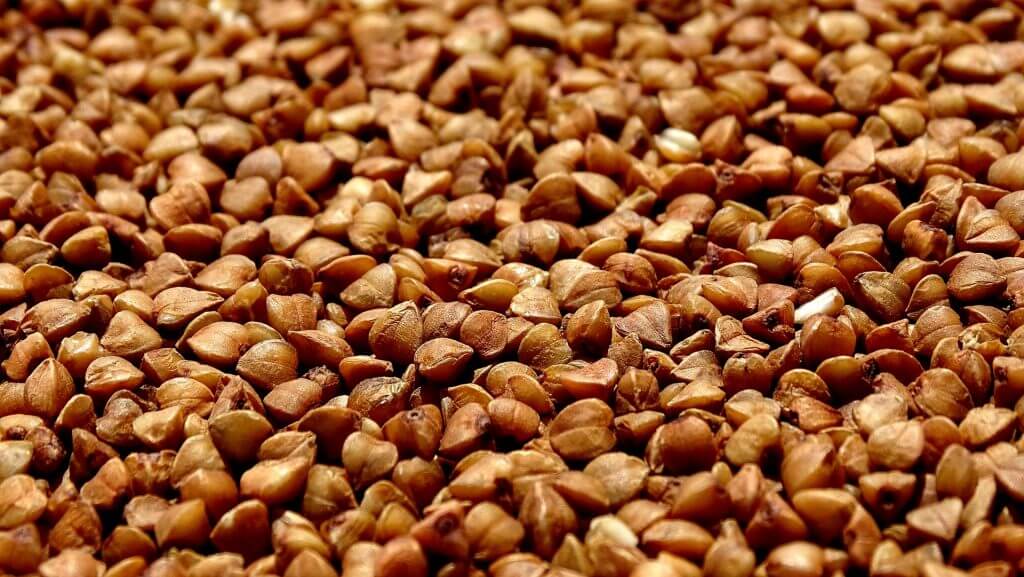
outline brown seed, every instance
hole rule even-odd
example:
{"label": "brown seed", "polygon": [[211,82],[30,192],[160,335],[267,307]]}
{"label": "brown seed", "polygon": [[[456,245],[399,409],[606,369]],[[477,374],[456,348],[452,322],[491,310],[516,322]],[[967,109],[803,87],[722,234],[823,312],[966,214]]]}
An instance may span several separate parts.
{"label": "brown seed", "polygon": [[548,428],[548,434],[553,448],[561,457],[573,460],[589,460],[611,449],[615,442],[615,436],[611,429],[613,413],[606,403],[596,399],[584,399],[566,406],[554,419]]}
{"label": "brown seed", "polygon": [[243,326],[236,323],[220,321],[204,326],[186,340],[188,345],[200,360],[215,366],[227,367],[234,366],[248,347],[248,337]]}
{"label": "brown seed", "polygon": [[803,490],[834,487],[842,481],[836,457],[836,453],[831,441],[812,436],[798,443],[787,450],[781,466],[781,480],[788,494],[795,495]]}
{"label": "brown seed", "polygon": [[20,269],[12,264],[6,263],[0,263],[0,303],[7,305],[14,304],[22,300],[25,295],[24,272]]}
{"label": "brown seed", "polygon": [[98,548],[102,534],[102,528],[96,510],[90,505],[84,502],[73,502],[65,509],[59,521],[54,525],[49,534],[48,539],[50,547],[59,550],[87,547]]}
{"label": "brown seed", "polygon": [[398,451],[394,444],[389,442],[375,439],[362,432],[356,432],[349,436],[344,443],[341,455],[342,461],[349,476],[357,488],[364,487],[385,476],[393,469],[398,459]]}
{"label": "brown seed", "polygon": [[369,334],[369,341],[370,347],[378,357],[398,363],[405,364],[412,362],[415,354],[423,339],[423,324],[418,310],[412,302],[404,302],[390,309],[383,315],[375,320]]}
{"label": "brown seed", "polygon": [[503,354],[507,346],[508,340],[507,318],[502,314],[491,311],[475,311],[466,317],[460,328],[459,340],[470,346],[481,360],[491,360]]}
{"label": "brown seed", "polygon": [[875,271],[859,273],[853,280],[852,284],[854,296],[861,307],[874,317],[884,322],[892,322],[901,317],[910,297],[910,287],[900,279],[889,273]]}
{"label": "brown seed", "polygon": [[619,332],[625,334],[636,334],[644,345],[665,350],[669,348],[672,344],[671,314],[668,305],[662,301],[656,301],[641,307],[618,321],[615,325]]}
{"label": "brown seed", "polygon": [[249,500],[241,503],[227,512],[214,527],[211,533],[211,540],[220,550],[242,554],[246,561],[250,561],[270,547],[270,529],[267,510],[266,506],[255,500]]}
{"label": "brown seed", "polygon": [[948,285],[950,293],[959,300],[966,302],[977,302],[1000,293],[1006,285],[1006,280],[999,270],[993,258],[989,255],[975,253],[967,256],[960,261],[950,273]]}
{"label": "brown seed", "polygon": [[185,413],[184,406],[180,404],[156,411],[152,411],[144,413],[133,420],[132,425],[133,434],[140,442],[153,449],[166,449],[179,446],[184,434],[185,420]]}
{"label": "brown seed", "polygon": [[455,340],[446,338],[437,338],[425,342],[416,349],[414,356],[414,361],[420,374],[429,380],[435,382],[451,382],[462,372],[473,356],[474,352],[472,348]]}
{"label": "brown seed", "polygon": [[1013,413],[1007,409],[987,405],[982,407],[977,407],[969,411],[960,425],[960,433],[966,446],[970,448],[982,448],[999,441],[1007,439],[1012,432],[1013,425],[1012,421]]}
{"label": "brown seed", "polygon": [[17,381],[24,381],[35,367],[38,362],[53,356],[52,350],[44,337],[39,333],[32,333],[17,343],[11,348],[9,357],[2,364],[2,368],[10,379]]}
{"label": "brown seed", "polygon": [[17,572],[34,570],[45,559],[43,545],[38,531],[34,525],[26,524],[11,530],[0,532],[0,565],[9,570]]}
{"label": "brown seed", "polygon": [[527,404],[511,398],[500,398],[492,401],[486,406],[491,425],[497,436],[510,438],[518,443],[524,443],[536,435],[540,422],[540,415]]}
{"label": "brown seed", "polygon": [[475,558],[486,560],[493,560],[516,550],[525,535],[524,527],[520,522],[506,513],[503,509],[491,502],[483,502],[476,505],[467,512],[464,523],[466,537],[469,541]]}
{"label": "brown seed", "polygon": [[958,520],[963,507],[962,502],[957,498],[951,498],[916,509],[907,514],[907,522],[911,532],[941,542],[950,543],[955,536],[958,526]]}
{"label": "brown seed", "polygon": [[32,412],[47,419],[53,419],[61,410],[74,394],[74,384],[70,374],[56,359],[48,358],[38,365],[27,378],[25,385],[25,406]]}
{"label": "brown seed", "polygon": [[732,463],[737,466],[749,463],[758,464],[766,453],[776,448],[780,440],[779,424],[776,418],[768,414],[758,414],[751,417],[737,428],[724,447],[724,455]]}
{"label": "brown seed", "polygon": [[78,232],[66,240],[61,247],[61,256],[72,265],[82,268],[100,268],[109,262],[111,254],[110,240],[106,230],[101,226],[92,226]]}
{"label": "brown seed", "polygon": [[1015,153],[1004,156],[996,161],[989,167],[988,174],[988,181],[992,184],[1011,191],[1024,188],[1024,181],[1020,181],[1019,170],[1022,159],[1021,153]]}
{"label": "brown seed", "polygon": [[20,525],[34,523],[44,512],[46,505],[46,496],[36,485],[34,480],[26,475],[14,475],[0,482],[0,521],[0,528],[5,530],[12,529]]}
{"label": "brown seed", "polygon": [[302,143],[285,148],[283,156],[284,175],[295,177],[299,184],[306,190],[313,190],[321,187],[332,177],[335,161],[324,145],[317,143]]}
{"label": "brown seed", "polygon": [[675,489],[674,493],[664,496],[671,500],[671,509],[670,516],[674,518],[681,518],[702,524],[706,522],[714,522],[723,519],[723,512],[721,507],[725,506],[729,498],[725,489],[711,473],[705,471],[686,477],[679,486]]}
{"label": "brown seed", "polygon": [[310,469],[306,490],[303,496],[302,505],[303,514],[315,522],[325,520],[344,510],[352,508],[357,505],[354,492],[348,480],[344,469],[327,465],[317,464]]}
{"label": "brown seed", "polygon": [[561,307],[570,311],[574,311],[591,302],[603,301],[607,306],[613,306],[619,303],[622,298],[619,288],[612,273],[601,270],[594,266],[583,261],[568,259],[555,263],[551,268],[550,288]]}
{"label": "brown seed", "polygon": [[327,543],[331,546],[336,555],[342,556],[351,548],[355,548],[357,542],[372,537],[374,526],[374,517],[365,511],[354,509],[339,514],[324,522],[321,530]]}
{"label": "brown seed", "polygon": [[344,360],[352,355],[352,348],[341,334],[332,333],[327,329],[334,329],[335,325],[318,322],[318,326],[324,326],[325,330],[291,331],[288,335],[288,339],[297,352],[300,361],[307,366],[320,366],[337,367]]}
{"label": "brown seed", "polygon": [[437,407],[430,405],[420,407],[399,413],[384,423],[382,430],[386,438],[397,446],[400,453],[412,453],[424,459],[430,459],[437,450],[444,430],[441,414]]}
{"label": "brown seed", "polygon": [[518,348],[518,357],[521,362],[534,369],[542,369],[569,361],[572,357],[572,351],[558,329],[552,325],[545,323],[541,323],[530,328],[522,338]]}
{"label": "brown seed", "polygon": [[297,294],[287,296],[271,294],[266,298],[267,323],[281,334],[286,336],[292,331],[315,329],[317,315],[315,303],[309,295]]}
{"label": "brown seed", "polygon": [[869,458],[874,466],[887,469],[906,470],[912,467],[920,457],[924,447],[924,439],[922,425],[916,421],[899,421],[877,428],[869,437],[867,446]]}
{"label": "brown seed", "polygon": [[236,367],[238,374],[256,386],[265,389],[271,389],[284,382],[296,378],[299,358],[296,348],[284,341],[274,339],[259,342],[249,349],[238,359]]}
{"label": "brown seed", "polygon": [[470,403],[460,408],[449,418],[444,434],[441,439],[438,449],[441,454],[453,457],[460,457],[480,448],[491,426],[490,419],[484,407],[475,403]]}
{"label": "brown seed", "polygon": [[373,420],[380,424],[382,424],[405,408],[411,390],[407,381],[394,377],[371,377],[361,381],[352,389],[349,399],[348,407]]}
{"label": "brown seed", "polygon": [[969,499],[974,492],[977,482],[977,476],[974,464],[969,452],[961,445],[951,445],[944,452],[936,468],[936,490],[939,495],[960,497],[962,499]]}
{"label": "brown seed", "polygon": [[236,410],[227,412],[210,419],[209,430],[211,440],[218,450],[224,457],[236,462],[247,462],[254,459],[259,445],[273,433],[273,428],[267,419],[261,414],[248,410]]}
{"label": "brown seed", "polygon": [[49,343],[54,344],[82,329],[89,314],[88,308],[83,304],[64,299],[50,299],[37,304],[25,312],[21,327],[23,331],[37,332],[43,335]]}
{"label": "brown seed", "polygon": [[130,359],[136,359],[146,352],[161,347],[162,340],[157,332],[134,313],[129,311],[121,311],[114,315],[101,339],[100,343],[110,353]]}
{"label": "brown seed", "polygon": [[775,548],[769,555],[765,563],[766,574],[772,577],[808,577],[822,574],[825,562],[825,554],[821,547],[808,542],[793,542]]}
{"label": "brown seed", "polygon": [[157,522],[155,529],[158,544],[162,547],[167,546],[199,546],[207,541],[210,530],[203,501],[198,500],[189,500],[173,506],[165,511]]}
{"label": "brown seed", "polygon": [[376,561],[375,575],[383,577],[397,577],[401,576],[414,577],[424,577],[428,574],[426,557],[419,543],[413,537],[406,536],[390,540],[382,549]]}
{"label": "brown seed", "polygon": [[813,367],[832,357],[851,355],[854,351],[856,344],[856,335],[849,323],[842,319],[836,319],[823,315],[815,315],[803,324],[800,338],[801,350],[804,361]]}
{"label": "brown seed", "polygon": [[607,399],[612,389],[619,379],[619,372],[617,364],[610,359],[604,358],[581,368],[564,372],[559,377],[561,384],[570,395],[575,398],[590,398]]}
{"label": "brown seed", "polygon": [[746,529],[744,534],[752,547],[768,547],[777,546],[790,541],[806,539],[808,535],[808,530],[804,522],[781,496],[773,492],[765,496]]}
{"label": "brown seed", "polygon": [[215,309],[224,301],[216,293],[200,291],[185,287],[173,287],[165,290],[156,295],[153,302],[154,306],[155,319],[157,326],[163,329],[180,329],[201,313]]}
{"label": "brown seed", "polygon": [[288,458],[262,461],[242,474],[239,484],[241,496],[256,498],[265,503],[273,505],[289,501],[297,497],[301,494],[310,465],[305,457],[298,456]]}
{"label": "brown seed", "polygon": [[269,414],[278,422],[287,423],[296,421],[321,402],[323,391],[319,384],[309,379],[301,378],[290,380],[277,384],[264,399],[264,403]]}
{"label": "brown seed", "polygon": [[665,551],[692,560],[701,560],[713,542],[712,535],[695,523],[682,520],[662,520],[654,523],[643,532],[642,542],[645,549],[654,552]]}
{"label": "brown seed", "polygon": [[602,302],[593,302],[581,307],[568,318],[565,333],[568,344],[575,350],[594,356],[600,356],[606,353],[612,338],[612,330],[610,316],[606,305]]}
{"label": "brown seed", "polygon": [[910,390],[914,402],[923,413],[929,416],[945,416],[956,422],[962,420],[973,407],[973,402],[969,390],[955,373],[947,369],[938,368],[925,371],[911,385]]}
{"label": "brown seed", "polygon": [[714,464],[718,451],[709,426],[702,420],[696,417],[683,417],[660,427],[648,443],[645,455],[647,462],[655,472],[689,472],[707,470]]}
{"label": "brown seed", "polygon": [[530,489],[520,509],[519,520],[525,528],[536,551],[546,558],[554,554],[566,534],[573,533],[577,527],[577,517],[568,504],[554,489],[537,483]]}

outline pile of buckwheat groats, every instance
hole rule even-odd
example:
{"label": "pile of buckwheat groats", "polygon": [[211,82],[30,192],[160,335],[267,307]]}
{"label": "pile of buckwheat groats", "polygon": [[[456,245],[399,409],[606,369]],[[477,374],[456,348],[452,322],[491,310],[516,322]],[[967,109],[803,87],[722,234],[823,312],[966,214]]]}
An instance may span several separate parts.
{"label": "pile of buckwheat groats", "polygon": [[99,577],[1022,577],[1024,571],[1024,1],[1014,0],[295,0],[0,0],[0,575]]}

